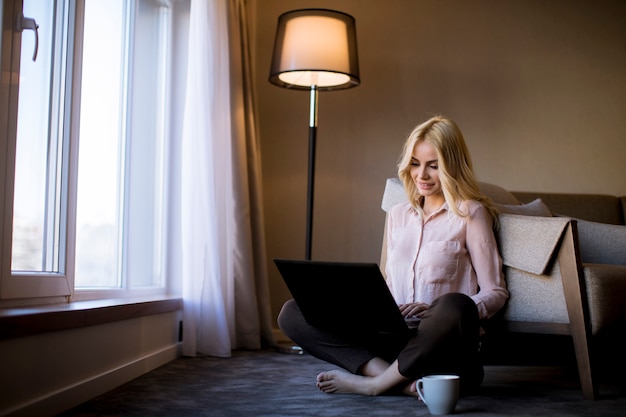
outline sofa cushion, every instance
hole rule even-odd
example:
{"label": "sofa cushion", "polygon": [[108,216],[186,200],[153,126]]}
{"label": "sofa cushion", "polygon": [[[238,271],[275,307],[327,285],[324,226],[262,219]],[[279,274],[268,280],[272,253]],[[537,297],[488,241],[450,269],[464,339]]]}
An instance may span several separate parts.
{"label": "sofa cushion", "polygon": [[626,291],[626,266],[616,265],[584,264],[583,271],[588,302],[592,334],[597,335],[606,332],[611,332],[616,331],[621,336],[626,322],[626,310],[623,303],[623,295]]}
{"label": "sofa cushion", "polygon": [[[381,206],[384,211],[388,212],[390,208],[396,205],[407,201],[408,199],[401,181],[397,178],[389,178],[387,179]],[[503,188],[496,185],[482,182],[479,182],[479,186],[480,192],[490,198],[495,203],[510,205],[517,205],[521,203],[515,198],[513,194]]]}
{"label": "sofa cushion", "polygon": [[512,192],[520,202],[525,203],[532,201],[540,197],[554,215],[561,215],[596,222],[611,224],[624,224],[620,198],[608,195],[584,194],[551,193],[533,192],[517,192]]}
{"label": "sofa cushion", "polygon": [[381,206],[384,211],[387,212],[394,206],[401,203],[408,201],[408,198],[401,182],[398,178],[388,178],[386,181],[386,185],[384,191]]}
{"label": "sofa cushion", "polygon": [[626,226],[606,224],[575,219],[577,223],[581,259],[583,263],[626,265]]}
{"label": "sofa cushion", "polygon": [[505,189],[499,186],[492,184],[483,182],[479,182],[479,186],[480,192],[488,197],[495,203],[509,205],[517,205],[521,202],[511,193]]}
{"label": "sofa cushion", "polygon": [[541,199],[537,199],[529,203],[517,205],[507,205],[495,203],[496,208],[502,213],[514,214],[532,216],[548,217],[552,217],[552,214],[547,206],[543,203]]}

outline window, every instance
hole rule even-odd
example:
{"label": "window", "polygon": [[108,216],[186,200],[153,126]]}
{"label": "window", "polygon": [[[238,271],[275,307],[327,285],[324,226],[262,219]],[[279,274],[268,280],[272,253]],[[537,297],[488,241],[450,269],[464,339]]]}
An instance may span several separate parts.
{"label": "window", "polygon": [[[165,231],[170,108],[170,79],[173,14],[171,5],[166,0],[3,0],[3,26],[11,25],[16,17],[23,15],[37,21],[38,31],[15,32],[3,30],[2,51],[2,72],[11,75],[12,83],[3,76],[0,115],[3,132],[9,132],[0,144],[7,151],[5,160],[0,158],[5,187],[0,189],[4,204],[0,211],[2,238],[0,299],[71,296],[82,298],[122,295],[130,291],[165,292]],[[20,46],[20,54],[12,53],[11,44]]]}

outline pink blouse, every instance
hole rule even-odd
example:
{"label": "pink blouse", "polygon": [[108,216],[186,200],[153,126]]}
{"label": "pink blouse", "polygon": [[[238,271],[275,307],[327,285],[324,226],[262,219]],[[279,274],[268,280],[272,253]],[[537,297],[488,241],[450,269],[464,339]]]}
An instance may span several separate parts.
{"label": "pink blouse", "polygon": [[460,217],[450,210],[446,202],[438,211],[425,218],[407,203],[399,204],[390,210],[387,227],[387,257],[385,271],[388,285],[397,303],[402,304],[417,302],[431,304],[437,297],[450,292],[459,292],[468,295],[475,301],[481,319],[489,318],[501,308],[509,296],[502,271],[502,262],[494,235],[491,220],[483,205],[475,201],[465,201],[460,206],[461,212],[469,212],[468,216]]}

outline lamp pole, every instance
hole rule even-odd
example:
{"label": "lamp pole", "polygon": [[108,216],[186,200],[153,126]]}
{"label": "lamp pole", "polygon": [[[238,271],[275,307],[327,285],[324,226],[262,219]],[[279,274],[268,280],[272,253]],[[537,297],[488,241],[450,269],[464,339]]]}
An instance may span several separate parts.
{"label": "lamp pole", "polygon": [[316,145],[318,98],[318,90],[316,85],[311,85],[310,92],[310,106],[309,129],[309,151],[308,174],[307,208],[306,238],[305,255],[305,260],[311,260],[312,236],[314,197],[315,161]]}

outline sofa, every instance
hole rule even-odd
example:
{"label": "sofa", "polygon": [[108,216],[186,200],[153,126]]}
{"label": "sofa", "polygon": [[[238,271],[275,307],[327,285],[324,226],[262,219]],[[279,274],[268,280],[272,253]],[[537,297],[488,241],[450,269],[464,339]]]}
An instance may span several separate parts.
{"label": "sofa", "polygon": [[[626,323],[626,255],[625,198],[598,195],[516,192],[510,192],[496,185],[482,182],[480,186],[481,192],[491,198],[499,210],[499,225],[496,236],[503,261],[503,268],[510,295],[509,299],[489,330],[498,334],[517,333],[559,335],[566,335],[572,339],[583,398],[592,400],[599,398],[596,371],[598,360],[605,354],[604,347],[622,339]],[[395,205],[407,200],[402,184],[397,178],[389,178],[386,183],[381,206],[386,213]],[[384,271],[386,244],[383,238],[380,268]]]}

